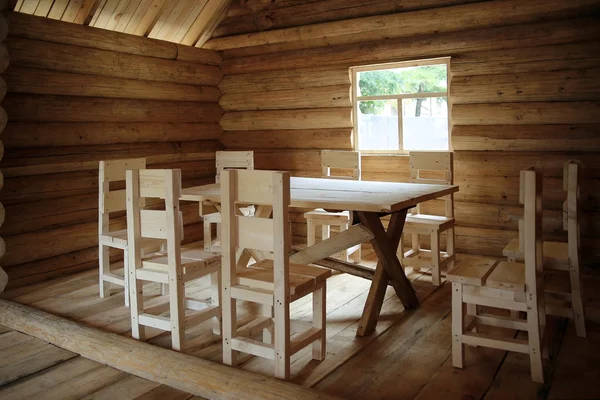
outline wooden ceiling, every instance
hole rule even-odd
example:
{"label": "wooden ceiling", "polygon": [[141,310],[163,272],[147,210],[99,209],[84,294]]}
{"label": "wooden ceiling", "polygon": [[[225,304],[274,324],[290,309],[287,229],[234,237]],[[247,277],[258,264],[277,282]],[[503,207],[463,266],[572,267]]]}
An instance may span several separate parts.
{"label": "wooden ceiling", "polygon": [[173,42],[191,46],[201,47],[211,36],[214,29],[225,16],[231,0],[18,0],[14,8],[15,11],[104,29]]}

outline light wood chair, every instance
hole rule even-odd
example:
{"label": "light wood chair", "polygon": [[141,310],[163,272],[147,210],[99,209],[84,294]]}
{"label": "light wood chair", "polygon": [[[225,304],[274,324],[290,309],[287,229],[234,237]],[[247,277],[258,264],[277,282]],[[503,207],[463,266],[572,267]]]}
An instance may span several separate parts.
{"label": "light wood chair", "polygon": [[[568,242],[543,242],[544,269],[548,274],[546,285],[546,314],[555,315],[573,319],[575,324],[577,335],[586,338],[585,317],[581,286],[580,265],[581,254],[580,249],[580,218],[579,205],[581,174],[579,161],[567,161],[564,166],[563,188],[567,193],[567,198],[563,204],[563,227],[567,232]],[[519,236],[511,241],[505,248],[503,253],[509,261],[523,261],[524,254],[523,219],[519,219]],[[568,277],[564,276],[568,273]]]}
{"label": "light wood chair", "polygon": [[[542,211],[541,207],[542,177],[533,170],[521,171],[520,201],[524,206],[524,219],[525,264],[503,261],[464,261],[447,273],[447,280],[452,282],[452,314],[453,366],[463,369],[464,361],[464,345],[481,346],[529,354],[530,358],[532,380],[543,384],[542,349],[542,340],[545,324],[545,312],[543,290],[543,276],[541,231]],[[485,325],[527,331],[528,339],[496,336],[478,331]],[[478,312],[477,306],[491,307],[526,313],[526,319],[520,319],[513,314],[509,317],[495,314]],[[463,303],[467,303],[467,316],[463,312]]]}
{"label": "light wood chair", "polygon": [[[361,157],[360,152],[324,150],[321,153],[321,159],[322,177],[327,178],[361,180]],[[332,212],[321,209],[316,209],[303,214],[307,221],[307,246],[313,246],[316,242],[316,229],[321,225],[323,241],[331,236],[331,226],[336,227],[341,231],[347,230],[351,222],[351,211]],[[339,253],[337,257],[345,261],[350,261],[352,255],[357,263],[361,261],[361,244],[354,246]],[[351,172],[351,175],[338,175],[344,171]],[[337,174],[332,174],[333,169]]]}
{"label": "light wood chair", "polygon": [[[254,151],[216,151],[216,171],[215,182],[220,184],[220,177],[223,170],[232,168],[254,170]],[[204,241],[204,248],[206,251],[221,252],[221,214],[218,212],[203,215]],[[212,225],[216,225],[216,237],[212,240]],[[253,208],[249,207],[244,207],[244,211],[248,214],[253,213]]]}
{"label": "light wood chair", "polygon": [[[223,363],[236,366],[238,351],[274,360],[276,377],[288,380],[290,376],[290,356],[312,343],[312,355],[314,359],[323,360],[325,356],[326,300],[326,279],[332,274],[329,269],[289,263],[291,232],[288,212],[290,201],[290,176],[288,172],[230,170],[222,172],[221,187],[223,239],[222,301],[223,313]],[[307,327],[298,321],[290,321],[290,303],[312,293],[313,297],[313,323]],[[239,299],[261,304],[264,310],[263,316],[242,327],[237,326],[236,304]],[[246,267],[236,268],[236,251],[244,248],[273,252],[273,259],[265,259]],[[239,211],[238,204],[255,204],[262,207],[273,207],[273,219],[245,216]],[[291,339],[291,326],[304,330]],[[264,328],[262,341],[250,336]]]}
{"label": "light wood chair", "polygon": [[[432,274],[432,284],[438,287],[441,283],[442,268],[450,269],[454,266],[455,254],[455,234],[454,203],[453,195],[444,196],[444,216],[424,214],[421,211],[421,204],[418,205],[407,215],[403,233],[411,235],[411,249],[405,252],[403,240],[400,241],[399,253],[402,265],[406,267],[410,266],[417,270],[421,268],[431,268]],[[453,184],[453,157],[451,152],[410,152],[409,159],[411,177],[409,182],[424,184],[440,184],[449,185]],[[422,249],[420,243],[420,235],[428,235],[430,239],[430,249]],[[440,235],[446,231],[446,251],[440,250]],[[434,178],[425,177],[421,174],[433,174]],[[443,174],[442,178],[436,175]]]}
{"label": "light wood chair", "polygon": [[[111,285],[124,287],[125,306],[129,306],[128,273],[128,246],[127,229],[110,229],[110,213],[123,213],[126,209],[126,202],[125,189],[111,189],[111,186],[125,181],[126,169],[146,169],[146,162],[144,158],[119,160],[100,161],[99,166],[99,258],[99,291],[102,298],[110,296]],[[116,248],[124,251],[123,267],[123,276],[111,271],[109,248]],[[165,241],[145,240],[142,244],[142,251],[157,251]],[[143,201],[139,206],[144,207]]]}
{"label": "light wood chair", "polygon": [[[129,285],[131,301],[132,338],[144,340],[146,326],[172,332],[172,349],[181,350],[184,345],[184,335],[186,327],[215,318],[214,333],[220,333],[219,287],[221,259],[219,254],[206,252],[198,245],[181,246],[183,227],[182,215],[179,209],[179,199],[181,191],[181,170],[127,170],[127,208],[129,255]],[[169,284],[169,301],[164,308],[152,308],[159,314],[150,314],[144,309],[143,281]],[[185,297],[185,282],[211,275],[212,298],[209,303]],[[160,239],[166,241],[166,250],[143,258],[140,244],[144,238]],[[164,210],[143,210],[139,207],[140,199],[164,199]],[[186,314],[186,309],[193,312]]]}

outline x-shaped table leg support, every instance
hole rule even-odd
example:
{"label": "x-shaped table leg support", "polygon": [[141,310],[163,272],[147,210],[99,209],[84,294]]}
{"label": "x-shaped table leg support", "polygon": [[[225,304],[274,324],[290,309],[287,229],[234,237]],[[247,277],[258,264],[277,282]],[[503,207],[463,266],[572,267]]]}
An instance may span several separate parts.
{"label": "x-shaped table leg support", "polygon": [[406,209],[391,214],[391,219],[386,232],[377,213],[367,212],[357,212],[360,222],[372,232],[374,236],[371,243],[379,259],[362,316],[359,325],[357,336],[364,336],[372,333],[375,329],[382,306],[388,282],[392,285],[405,308],[408,309],[418,306],[419,302],[415,292],[410,282],[407,278],[396,254],[397,249],[402,236],[407,211]]}

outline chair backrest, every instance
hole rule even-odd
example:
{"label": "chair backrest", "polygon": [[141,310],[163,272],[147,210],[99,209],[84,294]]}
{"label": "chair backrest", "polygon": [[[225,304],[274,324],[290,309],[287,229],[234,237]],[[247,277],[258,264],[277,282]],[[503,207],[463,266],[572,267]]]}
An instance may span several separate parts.
{"label": "chair backrest", "polygon": [[[98,183],[99,189],[99,234],[109,233],[109,215],[113,212],[126,211],[126,189],[111,190],[111,183],[124,182],[126,178],[126,171],[130,169],[146,169],[146,158],[138,158],[136,159],[99,161],[99,179]],[[143,207],[144,203],[140,205]]]}
{"label": "chair backrest", "polygon": [[[291,227],[289,221],[290,189],[290,176],[289,172],[234,170],[224,170],[221,177],[221,193],[223,280],[233,286],[236,286],[236,251],[239,247],[273,252],[274,272],[275,301],[286,301],[289,297],[289,254],[291,243]],[[273,207],[273,218],[245,217],[237,206],[239,204],[253,204]]]}
{"label": "chair backrest", "polygon": [[[321,153],[321,161],[322,177],[341,179],[361,180],[361,152],[353,151],[322,150]],[[337,170],[346,170],[351,172],[352,176],[342,175],[332,175],[332,169]]]}
{"label": "chair backrest", "polygon": [[[409,155],[410,177],[409,182],[413,183],[428,184],[438,184],[449,185],[453,184],[453,156],[452,152],[433,151],[411,151]],[[454,199],[453,195],[443,196],[445,203],[445,216],[450,217],[454,217]],[[420,204],[415,207],[416,213],[420,213]],[[430,173],[436,177],[422,176]]]}
{"label": "chair backrest", "polygon": [[542,254],[542,175],[533,169],[520,171],[520,202],[524,207],[524,220],[523,224],[524,236],[524,256],[527,293],[537,293],[537,273],[543,271]]}
{"label": "chair backrest", "polygon": [[254,151],[216,151],[216,174],[215,179],[216,183],[220,182],[222,171],[226,169],[241,169],[254,170]]}
{"label": "chair backrest", "polygon": [[[177,169],[154,169],[150,170],[128,170],[126,176],[128,241],[130,254],[130,261],[134,260],[136,269],[141,266],[141,240],[145,238],[166,240],[167,246],[167,254],[169,261],[169,268],[176,268],[180,266],[180,249],[182,237],[182,215],[179,209],[179,199],[181,192],[181,171]],[[148,210],[140,208],[139,203],[143,199],[164,199],[164,209],[154,209]]]}

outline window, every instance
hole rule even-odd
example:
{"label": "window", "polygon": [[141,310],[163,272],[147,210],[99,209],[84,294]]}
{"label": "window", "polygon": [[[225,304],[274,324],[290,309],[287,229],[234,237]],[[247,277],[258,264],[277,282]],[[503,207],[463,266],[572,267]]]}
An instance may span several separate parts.
{"label": "window", "polygon": [[356,149],[363,152],[384,153],[405,153],[411,150],[448,150],[450,146],[448,100],[448,58],[356,67],[352,67],[354,115],[354,135]]}

